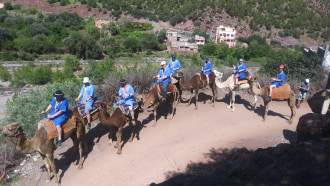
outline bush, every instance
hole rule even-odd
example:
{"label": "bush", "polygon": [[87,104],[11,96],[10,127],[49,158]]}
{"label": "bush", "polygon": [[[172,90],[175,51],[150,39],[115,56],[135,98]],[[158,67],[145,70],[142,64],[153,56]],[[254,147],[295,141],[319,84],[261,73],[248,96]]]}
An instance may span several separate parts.
{"label": "bush", "polygon": [[65,82],[63,83],[49,84],[43,88],[39,87],[34,89],[30,89],[28,93],[25,94],[21,94],[17,96],[13,97],[12,101],[8,101],[6,105],[6,112],[7,116],[0,122],[3,124],[5,123],[16,122],[20,123],[26,133],[27,137],[32,137],[35,132],[37,128],[36,126],[37,122],[41,120],[44,116],[39,113],[44,110],[45,110],[50,103],[53,93],[57,90],[62,90],[69,102],[70,109],[72,109],[75,105],[74,99],[78,96],[81,87],[82,86],[78,84],[73,82]]}
{"label": "bush", "polygon": [[1,63],[0,65],[0,75],[1,81],[6,81],[10,80],[11,77],[9,72]]}

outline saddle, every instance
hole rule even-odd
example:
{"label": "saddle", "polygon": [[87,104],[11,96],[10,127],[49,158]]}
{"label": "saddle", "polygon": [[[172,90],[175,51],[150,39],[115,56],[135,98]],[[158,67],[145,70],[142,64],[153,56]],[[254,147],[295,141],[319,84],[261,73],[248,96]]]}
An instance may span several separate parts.
{"label": "saddle", "polygon": [[[90,112],[91,115],[97,111],[98,111],[98,108],[96,104],[102,103],[102,99],[101,99],[97,97],[92,98],[94,99],[94,102],[92,108]],[[83,104],[79,103],[75,106],[78,108],[78,111],[82,118],[85,118],[86,116],[85,109],[85,105]]]}
{"label": "saddle", "polygon": [[244,80],[248,80],[248,79],[250,75],[248,71],[246,69],[245,74],[245,78],[241,79],[240,76],[238,79],[239,81]]}
{"label": "saddle", "polygon": [[[167,87],[167,94],[169,94],[173,92],[174,90],[174,85],[170,82]],[[163,83],[157,82],[153,84],[155,85],[153,86],[158,85],[159,90],[162,95],[164,91],[163,88]]]}
{"label": "saddle", "polygon": [[273,88],[271,98],[272,96],[272,99],[282,100],[289,99],[291,89],[289,84],[284,84],[284,85],[277,88],[278,87]]}
{"label": "saddle", "polygon": [[[115,106],[117,107],[114,109],[118,108],[122,111],[124,115],[128,116],[129,114],[129,105],[126,105],[125,103],[121,103]],[[137,102],[136,101],[133,105],[133,110],[136,110],[139,106]]]}
{"label": "saddle", "polygon": [[[58,133],[54,123],[49,119],[43,119],[38,122],[38,129],[42,128],[43,126],[48,134],[49,140],[51,140],[58,137]],[[73,115],[71,110],[69,110],[69,116],[66,121],[62,124],[62,128],[63,134],[70,132],[75,129],[76,129],[76,120],[74,116]]]}
{"label": "saddle", "polygon": [[[203,74],[203,72],[200,72],[199,76],[200,74],[200,80],[202,81],[206,81],[207,79],[206,80],[206,75]],[[215,79],[215,75],[213,71],[212,72],[209,76],[209,80],[211,80]]]}

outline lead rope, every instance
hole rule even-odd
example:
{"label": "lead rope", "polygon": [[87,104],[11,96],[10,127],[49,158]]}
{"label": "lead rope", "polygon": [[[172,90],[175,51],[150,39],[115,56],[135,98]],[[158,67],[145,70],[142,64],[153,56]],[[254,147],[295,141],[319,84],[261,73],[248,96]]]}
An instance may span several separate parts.
{"label": "lead rope", "polygon": [[4,162],[4,168],[3,173],[0,178],[0,183],[2,181],[5,176],[6,170],[6,157],[7,151],[6,153],[7,149],[7,140],[8,136],[6,136],[6,139],[2,142],[5,143],[5,147]]}

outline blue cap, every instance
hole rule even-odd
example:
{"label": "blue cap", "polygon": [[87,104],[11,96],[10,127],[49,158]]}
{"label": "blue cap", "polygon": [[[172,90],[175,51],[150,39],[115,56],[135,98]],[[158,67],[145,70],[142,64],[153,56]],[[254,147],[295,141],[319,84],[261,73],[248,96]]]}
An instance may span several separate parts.
{"label": "blue cap", "polygon": [[209,55],[208,57],[207,55],[205,59],[208,60],[209,59]]}
{"label": "blue cap", "polygon": [[176,56],[174,55],[172,55],[172,59],[176,59]]}

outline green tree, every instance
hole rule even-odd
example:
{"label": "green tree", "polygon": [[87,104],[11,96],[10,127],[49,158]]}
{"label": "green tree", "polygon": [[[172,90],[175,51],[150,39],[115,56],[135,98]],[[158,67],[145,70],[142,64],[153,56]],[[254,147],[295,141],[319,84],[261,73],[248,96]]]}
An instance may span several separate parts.
{"label": "green tree", "polygon": [[65,59],[64,67],[67,67],[72,69],[72,71],[76,71],[80,69],[80,63],[76,56],[66,56]]}
{"label": "green tree", "polygon": [[126,49],[129,49],[133,51],[134,52],[136,52],[141,51],[142,45],[140,41],[137,37],[133,36],[131,36],[127,37],[123,42],[123,46],[124,45]]}
{"label": "green tree", "polygon": [[10,80],[11,76],[7,68],[5,68],[1,63],[0,66],[0,75],[1,81],[6,81]]}
{"label": "green tree", "polygon": [[3,43],[7,42],[8,40],[12,40],[12,37],[10,33],[7,28],[0,28],[0,50],[1,50]]}
{"label": "green tree", "polygon": [[94,25],[94,22],[90,22],[89,24],[88,22],[86,29],[87,33],[88,33],[93,36],[94,39],[97,40],[100,38],[100,29]]}

